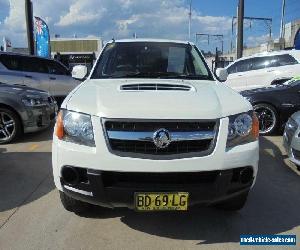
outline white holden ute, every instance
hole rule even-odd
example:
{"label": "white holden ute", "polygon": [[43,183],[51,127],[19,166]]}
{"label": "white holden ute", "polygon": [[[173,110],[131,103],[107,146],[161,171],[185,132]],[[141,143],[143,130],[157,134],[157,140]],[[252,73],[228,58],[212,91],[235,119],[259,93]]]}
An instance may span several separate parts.
{"label": "white holden ute", "polygon": [[[54,180],[64,208],[74,212],[88,203],[111,208],[126,207],[139,211],[185,211],[194,205],[212,205],[229,210],[239,210],[244,206],[249,192],[255,183],[258,169],[259,151],[258,137],[259,133],[258,120],[249,102],[235,91],[216,80],[196,46],[189,42],[143,39],[111,41],[105,46],[92,71],[85,81],[69,94],[63,103],[54,130],[52,155]],[[85,78],[86,67],[77,65],[73,70],[73,76],[77,78]],[[218,70],[218,79],[226,80],[226,71]]]}

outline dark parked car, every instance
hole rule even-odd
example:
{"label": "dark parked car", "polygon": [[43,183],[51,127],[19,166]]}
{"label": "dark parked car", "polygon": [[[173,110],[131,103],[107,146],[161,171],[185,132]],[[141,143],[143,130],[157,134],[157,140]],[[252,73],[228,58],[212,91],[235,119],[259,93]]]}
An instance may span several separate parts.
{"label": "dark parked car", "polygon": [[0,144],[10,143],[24,133],[28,133],[38,131],[48,127],[55,118],[57,110],[57,104],[53,97],[47,92],[20,85],[11,85],[0,83]]}
{"label": "dark parked car", "polygon": [[274,133],[278,129],[282,129],[290,116],[297,111],[300,110],[300,78],[294,78],[290,80],[279,85],[275,85],[268,87],[255,89],[241,92],[244,97],[251,102],[256,112],[259,119],[260,125],[260,132],[262,135],[266,135]]}

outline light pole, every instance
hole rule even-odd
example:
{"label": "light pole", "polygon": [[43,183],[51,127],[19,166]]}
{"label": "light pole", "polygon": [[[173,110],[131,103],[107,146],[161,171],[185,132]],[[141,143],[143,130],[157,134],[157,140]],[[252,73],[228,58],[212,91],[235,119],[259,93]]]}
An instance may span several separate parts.
{"label": "light pole", "polygon": [[243,55],[243,35],[244,25],[243,27],[244,21],[244,0],[239,0],[238,11],[238,16],[237,35],[237,56],[236,54],[237,59],[241,58]]}
{"label": "light pole", "polygon": [[280,38],[283,38],[284,36],[284,32],[285,34],[284,29],[284,23],[285,13],[285,9],[286,1],[284,0],[282,0],[282,10],[281,19],[280,34]]}
{"label": "light pole", "polygon": [[189,31],[189,40],[191,40],[191,24],[192,10],[192,0],[190,0],[189,9],[189,28],[188,33]]}
{"label": "light pole", "polygon": [[26,19],[27,33],[28,47],[29,53],[30,55],[34,55],[34,39],[33,28],[34,30],[33,23],[33,9],[31,0],[25,0],[25,13]]}

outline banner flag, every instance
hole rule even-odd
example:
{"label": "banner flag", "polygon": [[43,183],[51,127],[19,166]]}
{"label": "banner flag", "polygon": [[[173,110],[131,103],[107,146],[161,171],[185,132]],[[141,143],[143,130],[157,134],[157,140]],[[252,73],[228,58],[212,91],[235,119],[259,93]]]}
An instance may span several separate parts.
{"label": "banner flag", "polygon": [[51,56],[50,47],[50,36],[48,27],[46,23],[41,18],[37,17],[35,17],[35,21],[36,39],[36,52],[37,56],[48,58],[52,57]]}

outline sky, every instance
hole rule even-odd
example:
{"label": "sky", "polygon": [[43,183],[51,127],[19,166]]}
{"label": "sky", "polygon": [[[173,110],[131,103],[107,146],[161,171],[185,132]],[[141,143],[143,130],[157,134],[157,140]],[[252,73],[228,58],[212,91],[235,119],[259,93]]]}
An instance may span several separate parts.
{"label": "sky", "polygon": [[[47,22],[52,36],[57,33],[62,37],[102,37],[104,41],[112,39],[131,38],[135,32],[139,38],[146,37],[188,40],[188,24],[189,0],[32,0],[34,16],[39,16]],[[195,33],[224,34],[224,49],[229,50],[232,38],[232,16],[236,16],[236,12],[238,0],[192,0],[192,18],[191,41],[196,42],[201,49],[214,51],[216,47],[221,47],[220,41],[216,39],[211,39],[210,43],[203,37],[196,39]],[[26,47],[27,43],[26,34],[24,6],[24,0],[0,0],[0,40],[4,36],[10,38],[14,47]],[[275,39],[279,35],[282,0],[245,0],[245,16],[259,17],[273,18],[272,35]],[[252,46],[265,42],[268,38],[268,26],[263,22],[251,22],[245,21],[245,45]],[[300,0],[286,0],[286,22],[293,20],[300,19]]]}

